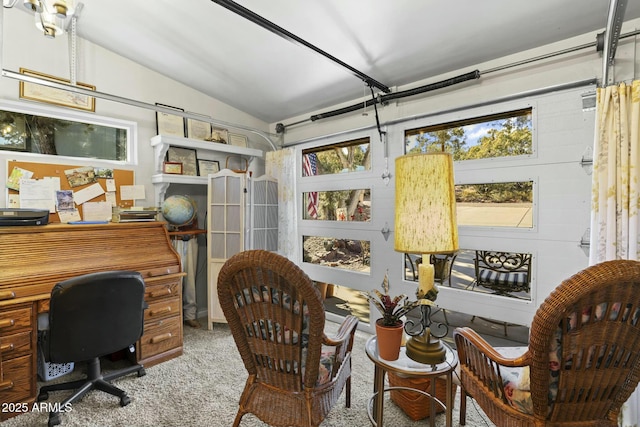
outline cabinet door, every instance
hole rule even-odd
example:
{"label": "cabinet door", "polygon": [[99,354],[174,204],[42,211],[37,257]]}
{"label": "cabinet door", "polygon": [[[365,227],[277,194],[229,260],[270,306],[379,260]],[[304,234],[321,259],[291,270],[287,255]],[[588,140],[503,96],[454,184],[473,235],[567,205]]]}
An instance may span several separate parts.
{"label": "cabinet door", "polygon": [[262,176],[251,181],[251,206],[250,249],[262,249],[272,251],[278,251],[278,185],[276,180],[266,176]]}
{"label": "cabinet door", "polygon": [[210,330],[213,322],[227,322],[218,303],[217,288],[217,282],[218,274],[223,265],[229,257],[245,249],[245,222],[247,183],[246,175],[242,173],[236,173],[226,169],[209,177],[208,190],[208,209],[207,216],[208,228],[208,315],[209,319],[208,326]]}

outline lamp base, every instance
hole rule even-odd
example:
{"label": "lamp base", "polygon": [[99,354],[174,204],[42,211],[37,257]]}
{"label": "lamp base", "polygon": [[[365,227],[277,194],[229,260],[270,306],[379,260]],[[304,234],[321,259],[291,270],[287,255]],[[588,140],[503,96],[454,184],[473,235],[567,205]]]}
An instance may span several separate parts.
{"label": "lamp base", "polygon": [[440,340],[431,336],[429,328],[425,328],[422,334],[412,337],[406,344],[406,355],[413,360],[420,363],[433,365],[444,362],[446,357],[446,352]]}

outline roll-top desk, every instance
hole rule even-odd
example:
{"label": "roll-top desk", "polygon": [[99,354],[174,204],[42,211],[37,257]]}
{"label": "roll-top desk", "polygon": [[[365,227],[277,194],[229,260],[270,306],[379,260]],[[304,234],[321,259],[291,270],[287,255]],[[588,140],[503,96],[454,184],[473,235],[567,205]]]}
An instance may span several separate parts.
{"label": "roll-top desk", "polygon": [[[0,403],[34,402],[36,397],[37,347],[37,314],[48,311],[50,290],[59,282],[83,274],[112,270],[129,270],[141,272],[146,284],[145,298],[149,306],[145,312],[144,334],[136,344],[135,357],[138,363],[150,366],[182,354],[182,308],[181,267],[179,255],[173,250],[164,222],[139,222],[135,223],[113,223],[101,225],[79,225],[51,224],[44,226],[0,227]],[[0,422],[12,414],[0,413]]]}

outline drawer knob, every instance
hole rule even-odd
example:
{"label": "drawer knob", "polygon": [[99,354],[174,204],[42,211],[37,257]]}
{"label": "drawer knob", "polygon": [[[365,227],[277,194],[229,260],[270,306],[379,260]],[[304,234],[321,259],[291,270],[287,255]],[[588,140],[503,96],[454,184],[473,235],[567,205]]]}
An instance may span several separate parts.
{"label": "drawer knob", "polygon": [[153,298],[163,296],[171,295],[172,293],[171,288],[168,287],[161,290],[154,291],[150,293],[150,297]]}
{"label": "drawer knob", "polygon": [[150,341],[152,344],[156,344],[169,339],[172,338],[172,334],[170,333],[167,333],[159,335],[153,337]]}
{"label": "drawer knob", "polygon": [[154,316],[172,312],[171,311],[171,307],[169,306],[167,306],[160,309],[154,310],[150,310],[150,316]]}
{"label": "drawer knob", "polygon": [[6,300],[15,298],[16,295],[15,292],[11,291],[4,291],[0,292],[0,300]]}
{"label": "drawer knob", "polygon": [[8,352],[14,350],[14,344],[12,343],[8,344],[7,344],[0,346],[0,353],[3,353]]}
{"label": "drawer knob", "polygon": [[2,328],[11,327],[15,325],[15,320],[13,319],[3,319],[5,320],[0,320],[0,328]]}

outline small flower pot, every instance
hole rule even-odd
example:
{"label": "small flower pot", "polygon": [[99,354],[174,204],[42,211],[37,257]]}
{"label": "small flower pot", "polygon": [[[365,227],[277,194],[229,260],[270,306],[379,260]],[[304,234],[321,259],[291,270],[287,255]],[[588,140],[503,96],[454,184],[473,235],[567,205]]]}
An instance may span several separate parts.
{"label": "small flower pot", "polygon": [[381,323],[381,318],[376,323],[376,330],[378,350],[379,356],[383,359],[390,361],[398,360],[403,334],[403,322],[396,326],[383,326]]}

